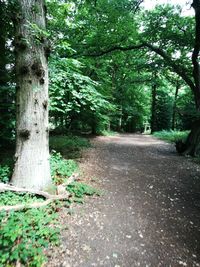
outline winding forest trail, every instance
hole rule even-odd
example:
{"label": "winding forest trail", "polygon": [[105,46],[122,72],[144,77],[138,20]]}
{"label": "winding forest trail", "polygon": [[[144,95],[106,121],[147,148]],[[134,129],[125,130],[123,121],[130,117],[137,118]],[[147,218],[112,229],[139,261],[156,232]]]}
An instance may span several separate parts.
{"label": "winding forest trail", "polygon": [[85,267],[95,266],[114,267],[131,267],[138,266],[145,267],[150,266],[154,267],[161,266],[165,267],[188,266],[200,266],[200,166],[190,159],[177,156],[173,146],[149,136],[139,135],[121,135],[113,137],[99,137],[94,140],[94,147],[86,151],[81,166],[84,178],[89,180],[93,178],[95,186],[101,188],[105,193],[100,197],[88,197],[84,205],[76,205],[74,214],[70,215],[61,214],[61,223],[67,225],[69,229],[62,232],[62,247],[52,251],[48,266]]}

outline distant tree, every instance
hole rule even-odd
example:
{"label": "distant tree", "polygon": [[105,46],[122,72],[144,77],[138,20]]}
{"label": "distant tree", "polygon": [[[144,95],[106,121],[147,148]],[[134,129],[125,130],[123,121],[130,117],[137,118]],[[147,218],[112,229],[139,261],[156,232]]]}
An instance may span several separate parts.
{"label": "distant tree", "polygon": [[0,0],[0,14],[1,12],[0,21],[0,37],[1,35],[0,42],[0,49],[1,53],[0,60],[0,130],[1,128],[0,135],[0,147],[4,146],[8,146],[13,141],[14,119],[14,87],[12,84],[11,73],[10,68],[11,70],[11,52],[9,49],[7,42],[10,37],[9,35],[12,30],[9,21],[9,13],[8,4],[4,1]]}

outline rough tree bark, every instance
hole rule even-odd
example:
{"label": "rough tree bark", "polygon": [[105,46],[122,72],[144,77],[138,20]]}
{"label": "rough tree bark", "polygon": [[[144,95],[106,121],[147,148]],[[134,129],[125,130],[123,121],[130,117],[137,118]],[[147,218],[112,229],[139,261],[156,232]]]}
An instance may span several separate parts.
{"label": "rough tree bark", "polygon": [[[195,12],[195,24],[196,22],[195,29],[195,36],[194,47],[192,57],[193,71],[194,87],[193,91],[196,105],[197,112],[200,112],[200,67],[199,63],[200,43],[200,0],[193,0],[192,7],[194,8]],[[183,144],[184,149],[183,154],[187,155],[196,156],[200,154],[200,119],[199,119],[194,122],[190,133],[187,139],[185,144]]]}
{"label": "rough tree bark", "polygon": [[51,182],[49,156],[49,147],[48,108],[48,77],[47,54],[48,47],[46,37],[46,29],[45,12],[46,8],[44,0],[16,0],[15,3],[13,19],[15,30],[15,38],[14,43],[15,47],[16,69],[16,107],[17,111],[16,122],[16,142],[15,165],[11,181],[15,186],[43,190],[50,190]]}

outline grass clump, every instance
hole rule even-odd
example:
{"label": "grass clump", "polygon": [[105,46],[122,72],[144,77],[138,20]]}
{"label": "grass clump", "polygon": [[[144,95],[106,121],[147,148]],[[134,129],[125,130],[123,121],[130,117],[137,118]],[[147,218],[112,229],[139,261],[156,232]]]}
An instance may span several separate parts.
{"label": "grass clump", "polygon": [[75,158],[80,157],[80,153],[81,149],[90,147],[90,143],[88,139],[82,137],[76,136],[69,135],[65,136],[51,136],[50,139],[50,149],[55,150],[63,154],[68,158]]}
{"label": "grass clump", "polygon": [[53,151],[51,155],[50,161],[51,171],[51,175],[53,180],[56,185],[64,183],[67,178],[71,176],[74,172],[78,170],[78,166],[76,162],[73,160],[67,160],[62,157],[60,153],[58,153],[55,151]]}
{"label": "grass clump", "polygon": [[57,245],[59,242],[58,235],[59,237],[59,230],[56,222],[57,214],[52,213],[52,209],[48,208],[46,209],[34,209],[28,210],[24,212],[12,212],[8,213],[4,212],[0,212],[0,219],[1,223],[0,228],[0,266],[13,266],[20,263],[20,266],[27,266],[38,267],[42,266],[47,259],[42,250],[51,243]]}
{"label": "grass clump", "polygon": [[91,186],[81,182],[76,182],[76,181],[70,184],[66,187],[67,191],[69,191],[72,195],[72,201],[76,202],[83,203],[83,199],[84,195],[92,196],[95,195],[100,195],[100,191]]}
{"label": "grass clump", "polygon": [[158,138],[169,142],[176,143],[178,141],[182,140],[184,142],[186,139],[189,133],[189,131],[177,131],[169,130],[171,131],[162,130],[164,131],[154,132],[153,135]]}

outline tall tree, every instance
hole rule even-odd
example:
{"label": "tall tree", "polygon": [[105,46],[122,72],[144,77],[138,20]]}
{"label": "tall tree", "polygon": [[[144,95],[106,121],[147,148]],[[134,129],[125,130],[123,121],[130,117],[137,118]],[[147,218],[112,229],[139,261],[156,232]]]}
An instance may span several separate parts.
{"label": "tall tree", "polygon": [[15,185],[23,187],[47,190],[51,184],[49,157],[49,146],[48,141],[49,137],[48,118],[48,72],[47,59],[45,52],[47,49],[47,37],[45,15],[46,6],[44,0],[15,0],[13,8],[14,14],[13,19],[15,30],[15,40],[14,38],[16,60],[15,64],[16,78],[16,107],[17,111],[16,124],[16,142],[15,165],[11,182]]}

